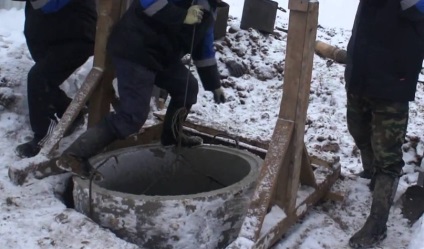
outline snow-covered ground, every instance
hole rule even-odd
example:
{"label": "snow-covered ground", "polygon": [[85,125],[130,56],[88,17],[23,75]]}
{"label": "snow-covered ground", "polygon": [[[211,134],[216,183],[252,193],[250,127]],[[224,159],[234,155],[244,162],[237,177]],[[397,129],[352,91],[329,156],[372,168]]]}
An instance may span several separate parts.
{"label": "snow-covered ground", "polygon": [[[118,238],[111,232],[100,227],[81,214],[72,209],[68,209],[55,194],[63,189],[63,182],[69,175],[54,176],[43,180],[30,180],[22,186],[15,186],[8,178],[8,166],[19,160],[14,151],[14,147],[31,137],[26,100],[26,75],[33,63],[26,46],[22,32],[24,19],[23,10],[0,10],[0,137],[0,248],[24,249],[45,248],[138,248]],[[328,202],[313,209],[300,223],[296,224],[274,249],[299,248],[305,249],[346,248],[349,237],[362,226],[369,211],[371,196],[367,186],[368,181],[350,176],[361,169],[360,157],[346,128],[346,105],[343,74],[344,67],[315,56],[305,140],[309,153],[321,157],[340,156],[344,180],[339,180],[333,190],[345,192],[345,201],[336,203]],[[227,77],[228,73],[224,65],[219,64],[229,102],[219,105],[213,104],[211,93],[200,90],[198,103],[194,107],[189,117],[191,121],[224,130],[231,134],[268,141],[271,137],[279,109],[282,91],[286,33],[277,28],[274,34],[266,36],[255,31],[238,30],[244,1],[238,0],[226,0],[230,5],[230,24],[232,31],[226,38],[216,42],[219,59],[235,58],[248,66],[250,73],[240,78]],[[389,218],[388,238],[377,248],[397,249],[402,248],[416,249],[424,247],[424,227],[421,220],[411,227],[402,216],[398,200],[400,195],[417,180],[417,170],[424,152],[422,126],[424,122],[423,112],[423,85],[419,83],[416,100],[410,106],[410,121],[407,135],[419,143],[415,146],[405,145],[404,159],[407,163],[397,192],[395,205]],[[358,0],[320,0],[318,39],[346,49]],[[63,87],[72,95],[87,73],[92,61],[88,62],[68,79]],[[278,10],[276,27],[287,29],[288,14]],[[288,0],[279,0],[279,5],[287,10]]]}

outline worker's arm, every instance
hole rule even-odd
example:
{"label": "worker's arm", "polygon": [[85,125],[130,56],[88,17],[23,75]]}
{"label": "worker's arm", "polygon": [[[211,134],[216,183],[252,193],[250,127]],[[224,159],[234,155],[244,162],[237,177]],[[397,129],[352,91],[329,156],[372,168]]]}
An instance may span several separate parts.
{"label": "worker's arm", "polygon": [[61,9],[68,4],[71,0],[30,0],[31,3],[34,9],[40,9],[45,13],[51,13],[59,11]]}
{"label": "worker's arm", "polygon": [[148,16],[168,26],[181,26],[186,18],[188,10],[179,7],[167,0],[136,0],[139,1],[144,13]]}
{"label": "worker's arm", "polygon": [[220,87],[220,79],[217,67],[217,62],[215,56],[214,44],[213,43],[214,39],[213,30],[213,26],[208,29],[208,30],[206,35],[193,50],[192,58],[194,63],[197,68],[198,73],[203,84],[205,89],[211,91],[215,89]]}
{"label": "worker's arm", "polygon": [[424,0],[401,0],[400,3],[401,4],[402,16],[409,19],[410,20],[415,21],[419,21],[424,20]]}
{"label": "worker's arm", "polygon": [[204,89],[212,92],[214,96],[214,100],[217,104],[226,102],[226,97],[224,92],[221,86],[220,75],[218,70],[213,41],[214,41],[214,30],[213,25],[208,29],[207,35],[202,39],[199,45],[194,48],[193,51],[192,57]]}

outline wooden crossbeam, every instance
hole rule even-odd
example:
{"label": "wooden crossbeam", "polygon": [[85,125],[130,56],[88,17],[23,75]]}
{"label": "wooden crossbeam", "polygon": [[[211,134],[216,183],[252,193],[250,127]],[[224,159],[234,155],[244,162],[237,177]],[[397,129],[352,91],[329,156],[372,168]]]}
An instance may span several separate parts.
{"label": "wooden crossbeam", "polygon": [[[299,201],[294,209],[291,213],[286,213],[286,217],[277,221],[275,221],[275,225],[271,227],[268,231],[261,232],[261,236],[257,239],[252,248],[256,249],[263,248],[269,248],[281,239],[282,235],[286,233],[290,228],[293,225],[301,218],[305,216],[306,214],[317,202],[326,197],[331,187],[334,183],[340,176],[340,165],[341,164],[337,163],[332,166],[333,170],[328,171],[329,175],[320,175],[320,172],[317,172],[317,177],[325,177],[324,181],[317,184],[315,190],[307,195],[305,199]],[[272,213],[269,214],[271,217]]]}

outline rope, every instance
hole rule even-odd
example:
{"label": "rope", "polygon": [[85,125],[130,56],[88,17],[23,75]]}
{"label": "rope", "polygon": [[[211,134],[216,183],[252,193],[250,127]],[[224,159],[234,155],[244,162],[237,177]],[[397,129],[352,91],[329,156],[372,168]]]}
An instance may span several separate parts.
{"label": "rope", "polygon": [[[191,42],[190,47],[189,55],[189,60],[190,62],[188,66],[188,71],[186,79],[186,85],[184,101],[184,107],[186,107],[186,102],[187,98],[188,88],[191,71],[192,53],[193,53],[194,45],[196,30],[196,25],[193,25],[193,29]],[[191,4],[192,7],[195,4],[196,0],[193,0]]]}
{"label": "rope", "polygon": [[[177,143],[177,157],[178,157],[180,150],[182,146],[182,139],[183,133],[182,124],[188,114],[188,111],[186,107],[187,105],[188,87],[191,73],[192,57],[196,32],[196,25],[194,25],[192,35],[189,54],[189,58],[190,64],[189,62],[186,80],[185,92],[184,97],[184,103],[183,107],[178,110],[177,111],[172,118],[172,123],[171,121],[172,128],[172,132],[175,139],[176,137]],[[197,0],[193,0],[191,4],[192,7],[195,4]]]}
{"label": "rope", "polygon": [[[109,159],[114,158],[117,165],[119,163],[118,159],[116,155],[113,156],[108,158],[107,158],[101,162],[98,166],[91,171],[89,177],[89,197],[88,195],[89,201],[89,216],[92,220],[93,218],[93,206],[92,189],[92,185],[93,181],[99,173],[101,175],[98,171],[98,169],[106,164],[109,160]],[[88,166],[91,168],[93,168],[89,162],[87,161]]]}

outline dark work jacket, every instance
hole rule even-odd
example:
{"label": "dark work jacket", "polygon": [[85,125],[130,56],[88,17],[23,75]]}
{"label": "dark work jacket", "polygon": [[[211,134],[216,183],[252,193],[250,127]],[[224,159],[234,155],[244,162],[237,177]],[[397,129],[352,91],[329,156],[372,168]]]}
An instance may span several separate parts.
{"label": "dark work jacket", "polygon": [[[401,0],[361,0],[357,12],[351,38],[347,50],[347,63],[345,75],[347,93],[368,97],[396,101],[410,101],[414,100],[418,76],[421,69],[424,56],[424,14],[413,6],[401,6]],[[419,4],[423,0],[412,0]]]}
{"label": "dark work jacket", "polygon": [[111,55],[135,62],[155,71],[160,71],[179,60],[185,54],[190,53],[192,40],[193,28],[196,27],[192,58],[199,63],[196,66],[204,67],[216,65],[215,54],[213,47],[213,35],[214,15],[215,7],[206,0],[198,0],[198,4],[205,4],[209,6],[205,12],[201,23],[197,25],[189,25],[183,24],[185,18],[187,14],[187,10],[191,5],[192,0],[134,0],[132,5],[115,27],[110,37],[108,44],[108,50]]}
{"label": "dark work jacket", "polygon": [[47,46],[64,43],[77,40],[94,44],[96,27],[97,15],[95,0],[65,0],[63,5],[55,5],[55,6],[47,4],[41,8],[35,9],[30,0],[28,0],[26,4],[25,13],[25,24],[24,33],[29,46]]}

